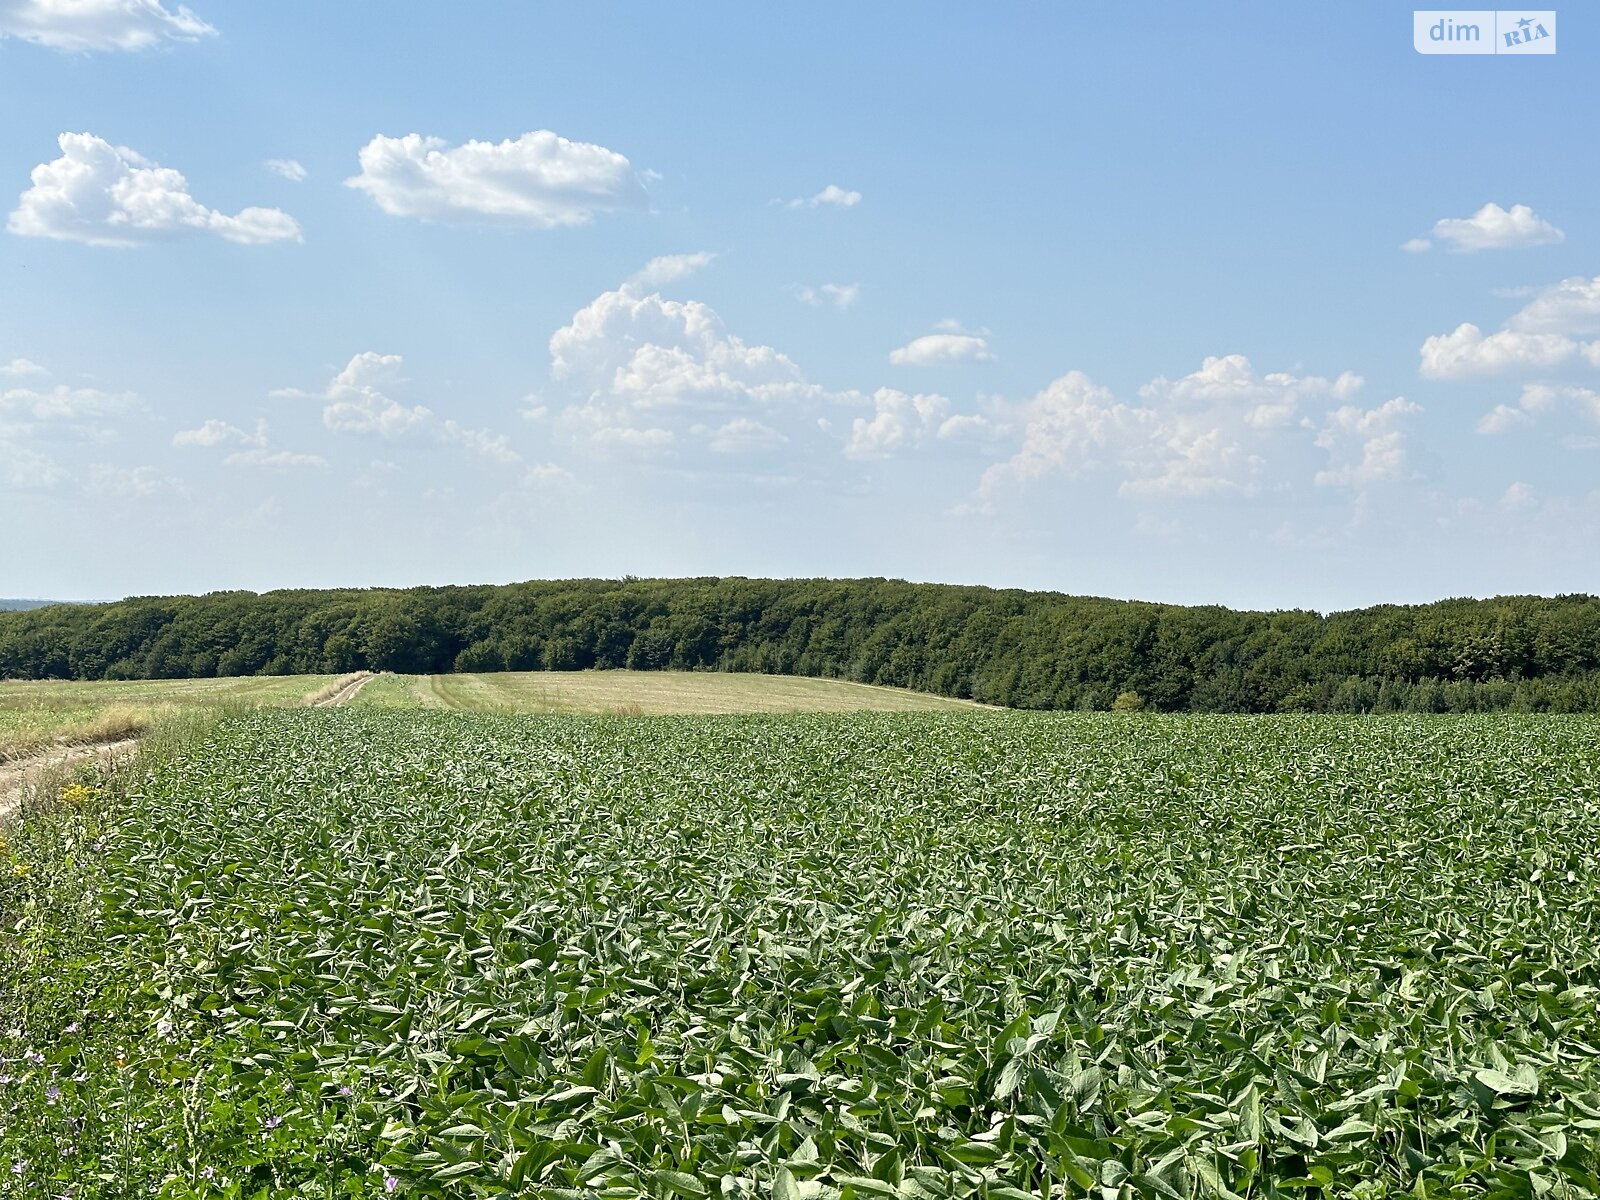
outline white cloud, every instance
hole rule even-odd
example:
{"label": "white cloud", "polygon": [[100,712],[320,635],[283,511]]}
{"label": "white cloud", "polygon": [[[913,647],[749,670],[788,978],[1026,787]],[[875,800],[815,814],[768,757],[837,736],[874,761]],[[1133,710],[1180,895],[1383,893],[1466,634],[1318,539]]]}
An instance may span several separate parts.
{"label": "white cloud", "polygon": [[0,0],[0,40],[8,36],[69,53],[118,50],[127,51],[143,49],[163,41],[190,42],[215,35],[217,31],[185,6],[177,5],[170,11],[158,0]]}
{"label": "white cloud", "polygon": [[249,433],[221,419],[208,419],[200,427],[178,431],[171,440],[174,447],[211,447],[231,443],[253,446],[264,446],[266,442],[266,432],[264,423],[259,422],[255,433]]}
{"label": "white cloud", "polygon": [[320,455],[291,452],[286,450],[273,451],[262,447],[231,453],[223,461],[225,466],[275,470],[323,469],[328,466],[327,460]]}
{"label": "white cloud", "polygon": [[712,252],[701,251],[695,253],[659,256],[650,260],[643,268],[628,280],[626,286],[636,289],[651,288],[688,278],[709,264],[717,256]]}
{"label": "white cloud", "polygon": [[1347,404],[1326,415],[1321,426],[1300,410],[1314,400],[1326,403],[1348,399],[1362,387],[1360,376],[1347,372],[1333,379],[1276,372],[1259,377],[1245,356],[1231,355],[1206,358],[1199,370],[1174,381],[1160,376],[1139,390],[1143,404],[1128,404],[1081,372],[1069,372],[993,427],[997,433],[1020,428],[1020,444],[1010,458],[988,467],[978,485],[980,507],[991,508],[1000,494],[1052,473],[1078,478],[1100,473],[1112,475],[1123,495],[1172,498],[1230,494],[1247,496],[1295,488],[1314,473],[1300,462],[1320,446],[1336,458],[1316,481],[1361,484],[1383,478],[1403,461],[1403,437],[1388,438],[1393,422],[1416,408],[1399,399],[1370,412]]}
{"label": "white cloud", "polygon": [[[852,458],[874,457],[917,445],[935,433],[949,416],[947,400],[881,389],[873,395],[854,389],[834,391],[811,381],[791,358],[771,346],[748,342],[728,330],[715,310],[701,302],[672,300],[643,289],[637,276],[582,308],[549,339],[553,378],[567,385],[572,400],[562,405],[541,394],[539,407],[553,429],[609,449],[639,453],[688,455],[703,449],[722,455],[759,452],[787,442],[802,446],[825,441]],[[842,435],[822,413],[841,408],[869,410]],[[958,424],[949,433],[971,432]]]}
{"label": "white cloud", "polygon": [[45,453],[0,439],[0,486],[8,490],[44,490],[55,486],[68,478],[68,473]]}
{"label": "white cloud", "polygon": [[0,366],[0,375],[16,377],[48,376],[49,372],[46,368],[28,359],[19,357],[13,359],[8,363]]}
{"label": "white cloud", "polygon": [[1524,509],[1537,505],[1537,497],[1535,491],[1528,483],[1517,481],[1509,485],[1500,498],[1499,503],[1501,507],[1509,509]]}
{"label": "white cloud", "polygon": [[1507,321],[1507,328],[1527,333],[1550,333],[1574,335],[1600,334],[1600,275],[1593,278],[1572,277],[1537,292],[1532,300]]}
{"label": "white cloud", "polygon": [[1421,253],[1430,250],[1433,243],[1425,238],[1412,238],[1401,244],[1401,249],[1408,253]]}
{"label": "white cloud", "polygon": [[1423,411],[1420,406],[1401,397],[1397,397],[1374,409],[1362,409],[1353,405],[1345,405],[1330,413],[1315,440],[1315,444],[1328,452],[1333,460],[1329,467],[1317,472],[1314,481],[1319,486],[1357,487],[1400,476],[1406,464],[1405,432],[1394,427],[1400,422]]}
{"label": "white cloud", "polygon": [[264,165],[267,170],[291,182],[302,182],[307,178],[308,173],[305,167],[295,159],[270,159],[265,161]]}
{"label": "white cloud", "polygon": [[819,394],[791,359],[769,346],[752,345],[728,332],[715,311],[701,302],[668,300],[627,285],[600,295],[549,340],[553,375],[586,389],[591,407],[611,410],[619,417],[653,410],[678,408],[729,409],[749,404],[767,405]]}
{"label": "white cloud", "polygon": [[436,220],[475,219],[541,229],[587,224],[597,212],[642,208],[647,201],[643,184],[625,156],[599,145],[568,140],[546,129],[495,143],[474,140],[452,148],[440,138],[411,134],[398,138],[376,135],[360,152],[360,173],[345,183],[367,193],[387,214]]}
{"label": "white cloud", "polygon": [[1349,399],[1365,384],[1361,376],[1347,371],[1332,380],[1316,376],[1297,377],[1288,373],[1272,373],[1258,378],[1249,359],[1240,354],[1206,357],[1200,369],[1173,382],[1161,376],[1140,388],[1140,397],[1157,402],[1189,405],[1218,403],[1243,408],[1245,424],[1259,429],[1286,425],[1293,420],[1301,404],[1308,399]]}
{"label": "white cloud", "polygon": [[847,457],[862,459],[883,457],[897,450],[918,443],[935,430],[944,437],[943,425],[947,420],[951,403],[947,397],[935,394],[910,394],[889,388],[879,388],[872,397],[875,411],[872,418],[854,418],[844,452]]}
{"label": "white cloud", "polygon": [[568,487],[576,483],[576,478],[570,470],[553,463],[545,463],[532,466],[524,473],[523,482],[525,486],[541,489]]}
{"label": "white cloud", "polygon": [[759,452],[773,449],[788,442],[788,438],[766,424],[744,417],[739,417],[728,422],[715,431],[708,444],[712,452],[728,454]]}
{"label": "white cloud", "polygon": [[89,491],[97,494],[118,499],[142,499],[163,496],[187,496],[187,489],[182,480],[163,474],[153,466],[141,466],[130,468],[99,464],[91,467],[88,478]]}
{"label": "white cloud", "polygon": [[823,206],[849,208],[858,204],[862,199],[862,194],[858,191],[844,189],[834,184],[830,184],[812,196],[796,198],[786,202],[789,209],[813,209]]}
{"label": "white cloud", "polygon": [[446,420],[440,428],[441,440],[459,445],[480,456],[508,465],[521,462],[521,456],[510,447],[506,436],[493,434],[485,430],[465,427],[453,420]]}
{"label": "white cloud", "polygon": [[1450,333],[1429,336],[1422,344],[1420,372],[1423,377],[1445,379],[1522,370],[1543,370],[1563,365],[1581,357],[1593,358],[1600,350],[1600,343],[1585,344],[1563,335],[1552,333],[1529,333],[1508,329],[1486,335],[1475,324],[1463,323]]}
{"label": "white cloud", "polygon": [[1479,420],[1475,430],[1482,435],[1497,435],[1508,431],[1518,425],[1525,423],[1528,419],[1527,413],[1521,409],[1510,405],[1500,404]]}
{"label": "white cloud", "polygon": [[402,435],[429,421],[433,415],[425,406],[407,406],[392,399],[378,387],[398,381],[402,356],[380,354],[368,351],[356,355],[334,378],[324,395],[323,424],[335,432],[371,434],[387,438]]}
{"label": "white cloud", "polygon": [[906,345],[890,352],[889,361],[897,365],[934,366],[951,366],[969,363],[993,361],[994,357],[984,337],[972,334],[945,332],[925,335],[914,339]]}
{"label": "white cloud", "polygon": [[507,438],[482,429],[470,428],[453,419],[440,420],[428,406],[406,404],[393,398],[387,389],[407,383],[401,376],[402,356],[369,351],[356,354],[322,392],[308,392],[297,389],[279,389],[270,394],[279,398],[316,400],[323,404],[322,419],[324,426],[337,433],[393,439],[419,434],[441,443],[456,445],[489,460],[505,464],[521,462],[520,455],[510,448]]}
{"label": "white cloud", "polygon": [[860,289],[859,284],[845,284],[825,283],[816,288],[806,285],[794,285],[791,290],[801,302],[814,307],[829,303],[841,310],[851,307],[859,297]]}
{"label": "white cloud", "polygon": [[94,389],[58,385],[46,391],[29,388],[15,388],[0,392],[0,431],[15,436],[30,436],[47,427],[70,436],[99,441],[109,440],[114,435],[108,420],[133,410],[138,404],[132,393],[110,393]]}
{"label": "white cloud", "polygon": [[[1486,204],[1469,218],[1442,218],[1432,228],[1432,238],[1458,252],[1526,247],[1559,243],[1564,239],[1564,232],[1539,216],[1527,205],[1515,204],[1509,211],[1492,202]],[[1429,238],[1413,238],[1401,247],[1408,252],[1422,252],[1432,247]]]}
{"label": "white cloud", "polygon": [[1476,424],[1477,433],[1488,435],[1499,435],[1539,417],[1561,409],[1576,410],[1592,422],[1600,423],[1600,392],[1584,387],[1536,383],[1524,385],[1517,405],[1499,404]]}
{"label": "white cloud", "polygon": [[302,241],[300,226],[291,216],[277,209],[250,207],[230,216],[199,204],[188,192],[188,182],[180,172],[151,163],[134,151],[87,133],[62,133],[57,140],[63,156],[33,168],[30,188],[21,194],[17,208],[9,215],[8,228],[13,234],[113,246],[127,246],[178,235],[207,232],[239,244],[263,244],[285,240]]}

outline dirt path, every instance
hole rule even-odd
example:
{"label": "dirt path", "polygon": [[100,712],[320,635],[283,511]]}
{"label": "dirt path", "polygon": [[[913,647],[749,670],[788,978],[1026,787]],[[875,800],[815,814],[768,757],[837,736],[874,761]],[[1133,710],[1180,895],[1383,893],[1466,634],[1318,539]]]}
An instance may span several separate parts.
{"label": "dirt path", "polygon": [[336,693],[316,702],[312,707],[337,707],[342,706],[350,702],[368,682],[377,677],[374,673],[368,673],[352,681]]}
{"label": "dirt path", "polygon": [[128,738],[108,743],[60,747],[16,761],[0,763],[0,820],[6,818],[21,801],[29,789],[43,774],[63,766],[93,758],[104,766],[129,753],[140,743],[138,738]]}

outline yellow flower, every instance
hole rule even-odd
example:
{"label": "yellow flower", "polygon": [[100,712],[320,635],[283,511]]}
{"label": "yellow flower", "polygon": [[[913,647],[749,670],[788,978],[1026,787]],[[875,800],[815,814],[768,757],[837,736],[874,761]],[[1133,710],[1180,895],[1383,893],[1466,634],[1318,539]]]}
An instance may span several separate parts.
{"label": "yellow flower", "polygon": [[89,788],[80,783],[73,783],[61,791],[60,796],[61,802],[70,807],[81,807],[92,799],[93,793]]}
{"label": "yellow flower", "polygon": [[14,877],[25,877],[31,873],[31,868],[28,864],[19,862],[14,865],[13,870]]}

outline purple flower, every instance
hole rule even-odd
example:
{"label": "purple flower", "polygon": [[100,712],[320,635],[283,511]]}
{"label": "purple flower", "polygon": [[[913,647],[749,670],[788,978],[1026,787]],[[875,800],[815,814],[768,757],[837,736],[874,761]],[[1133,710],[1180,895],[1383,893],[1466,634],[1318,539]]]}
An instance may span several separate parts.
{"label": "purple flower", "polygon": [[282,1124],[283,1117],[275,1115],[267,1119],[264,1124],[267,1130],[274,1130]]}
{"label": "purple flower", "polygon": [[208,1165],[200,1171],[201,1177],[209,1181],[215,1178],[216,1170],[213,1166]]}
{"label": "purple flower", "polygon": [[25,1173],[27,1165],[24,1161],[19,1160],[12,1163],[11,1170],[12,1175],[20,1176]]}
{"label": "purple flower", "polygon": [[51,1085],[46,1090],[45,1095],[48,1103],[54,1105],[59,1099],[61,1095],[61,1089],[55,1085]]}
{"label": "purple flower", "polygon": [[353,1094],[350,1085],[344,1085],[339,1088],[338,1094],[342,1097],[349,1097]]}
{"label": "purple flower", "polygon": [[384,1182],[384,1186],[386,1193],[394,1193],[398,1188],[400,1180],[391,1174],[385,1176]]}
{"label": "purple flower", "polygon": [[29,1050],[24,1056],[27,1062],[33,1065],[43,1065],[46,1061],[45,1056],[42,1052],[34,1051]]}

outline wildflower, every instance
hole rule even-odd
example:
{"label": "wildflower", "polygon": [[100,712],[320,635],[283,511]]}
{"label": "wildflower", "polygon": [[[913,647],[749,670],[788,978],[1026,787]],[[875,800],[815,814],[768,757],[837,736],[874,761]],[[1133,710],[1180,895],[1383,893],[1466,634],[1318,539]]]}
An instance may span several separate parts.
{"label": "wildflower", "polygon": [[216,1170],[214,1166],[208,1165],[200,1171],[201,1178],[209,1181],[215,1178]]}
{"label": "wildflower", "polygon": [[61,1095],[61,1089],[55,1085],[51,1085],[46,1090],[45,1094],[48,1104],[52,1105],[56,1104]]}
{"label": "wildflower", "polygon": [[68,1035],[73,1035],[81,1032],[82,1027],[80,1022],[74,1021],[65,1028],[64,1032]]}
{"label": "wildflower", "polygon": [[350,1085],[344,1085],[339,1088],[339,1095],[342,1097],[349,1097],[353,1094]]}
{"label": "wildflower", "polygon": [[277,1115],[268,1118],[263,1125],[268,1130],[274,1130],[282,1124],[283,1117]]}
{"label": "wildflower", "polygon": [[87,803],[92,798],[93,794],[90,789],[80,783],[74,783],[63,789],[59,797],[61,802],[69,807],[80,807]]}
{"label": "wildflower", "polygon": [[30,1050],[25,1053],[24,1057],[26,1061],[32,1065],[38,1066],[42,1066],[46,1060],[45,1055],[41,1052]]}
{"label": "wildflower", "polygon": [[11,1169],[12,1175],[20,1176],[24,1174],[27,1168],[27,1162],[20,1160],[12,1162]]}
{"label": "wildflower", "polygon": [[169,1037],[173,1030],[173,1024],[168,1018],[164,1017],[156,1024],[156,1031],[158,1035],[164,1038]]}
{"label": "wildflower", "polygon": [[384,1183],[385,1193],[394,1193],[398,1188],[400,1181],[396,1176],[391,1174],[385,1176]]}
{"label": "wildflower", "polygon": [[20,878],[28,876],[31,872],[31,867],[25,863],[17,862],[13,868],[13,875]]}

